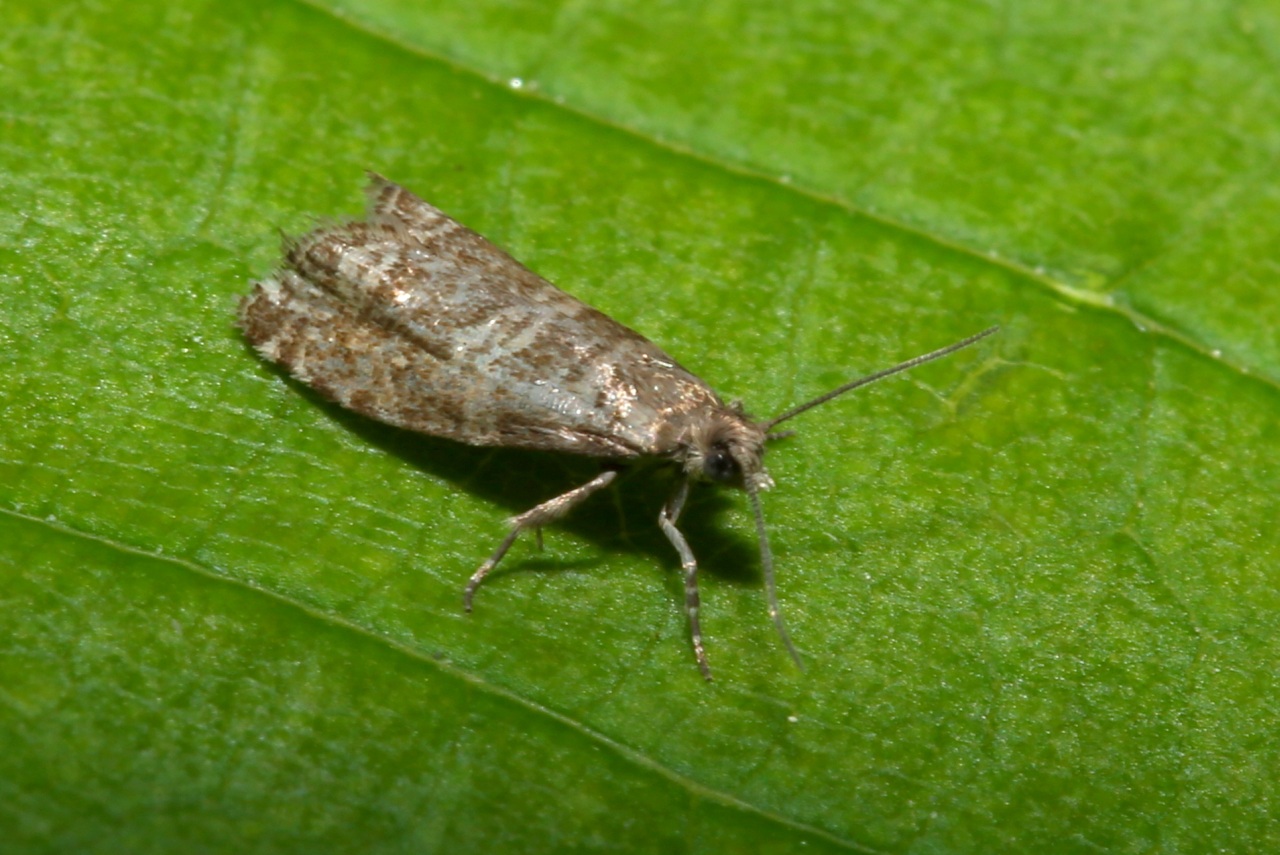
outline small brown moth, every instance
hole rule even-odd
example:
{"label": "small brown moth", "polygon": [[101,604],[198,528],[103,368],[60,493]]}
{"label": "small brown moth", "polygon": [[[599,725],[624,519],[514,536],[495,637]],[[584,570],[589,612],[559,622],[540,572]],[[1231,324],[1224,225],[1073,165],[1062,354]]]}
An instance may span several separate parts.
{"label": "small brown moth", "polygon": [[[996,331],[994,327],[951,345],[849,383],[765,421],[753,421],[736,402],[730,404],[647,339],[547,282],[486,240],[396,184],[371,173],[367,219],[318,229],[284,244],[285,265],[274,275],[258,282],[240,304],[240,325],[258,352],[332,400],[359,413],[399,427],[478,446],[502,446],[576,453],[616,463],[651,458],[678,464],[685,476],[658,516],[659,525],[680,556],[685,580],[685,603],[697,666],[711,680],[700,627],[696,560],[677,524],[693,482],[704,481],[745,489],[755,518],[770,616],[791,657],[802,664],[778,610],[773,564],[758,493],[774,486],[761,461],[774,427],[847,391],[957,351]],[[474,592],[526,527],[537,531],[615,480],[618,473],[614,466],[582,485],[512,518],[508,535],[468,581],[463,606],[470,612]]]}

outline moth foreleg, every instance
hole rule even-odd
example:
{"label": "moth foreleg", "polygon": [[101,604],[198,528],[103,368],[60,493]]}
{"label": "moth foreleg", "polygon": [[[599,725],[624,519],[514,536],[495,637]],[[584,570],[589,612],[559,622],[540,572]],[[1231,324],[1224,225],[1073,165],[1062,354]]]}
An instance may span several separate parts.
{"label": "moth foreleg", "polygon": [[510,520],[511,529],[497,549],[480,567],[469,580],[464,593],[464,607],[467,612],[471,612],[474,593],[484,579],[501,560],[524,528],[533,527],[537,530],[539,546],[541,546],[541,527],[563,516],[575,506],[597,491],[609,485],[617,476],[617,470],[606,470],[585,484],[540,504]]}
{"label": "moth foreleg", "polygon": [[697,582],[697,565],[696,560],[685,538],[676,526],[677,522],[689,493],[690,481],[684,478],[676,491],[664,506],[659,516],[659,526],[680,555],[685,583],[685,606],[690,628],[695,655],[699,669],[706,680],[710,681],[712,677],[703,644],[699,618],[700,598]]}

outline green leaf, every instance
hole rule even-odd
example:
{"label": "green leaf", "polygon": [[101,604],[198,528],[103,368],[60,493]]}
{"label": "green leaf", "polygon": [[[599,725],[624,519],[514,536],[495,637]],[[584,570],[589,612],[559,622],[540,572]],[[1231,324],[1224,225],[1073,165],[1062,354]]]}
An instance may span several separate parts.
{"label": "green leaf", "polygon": [[[42,4],[19,0],[3,6],[0,252],[0,741],[0,835],[11,852],[335,851],[914,851],[1267,851],[1276,847],[1280,648],[1280,290],[1277,286],[1280,19],[1272,4],[972,5],[562,4],[362,2],[358,4]],[[650,337],[726,395],[767,416],[852,378],[999,323],[1003,332],[974,348],[805,414],[767,461],[779,487],[765,497],[784,613],[808,668],[791,665],[767,620],[750,518],[741,495],[700,490],[681,523],[702,563],[703,619],[716,683],[697,676],[682,609],[678,564],[654,519],[673,479],[661,470],[639,470],[546,535],[545,551],[522,539],[464,616],[461,585],[505,532],[503,519],[590,477],[591,461],[470,448],[377,426],[325,403],[255,357],[232,325],[237,297],[279,261],[278,234],[359,212],[364,168],[404,183],[575,294]]]}

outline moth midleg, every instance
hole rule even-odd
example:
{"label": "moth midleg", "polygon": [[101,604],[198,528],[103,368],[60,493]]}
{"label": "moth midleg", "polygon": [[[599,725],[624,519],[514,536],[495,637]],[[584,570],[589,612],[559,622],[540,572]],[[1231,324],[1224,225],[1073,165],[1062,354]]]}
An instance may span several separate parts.
{"label": "moth midleg", "polygon": [[699,618],[700,598],[697,582],[697,565],[696,560],[686,540],[676,525],[689,493],[690,482],[687,478],[682,480],[676,491],[664,506],[659,516],[659,526],[680,555],[685,583],[685,605],[697,664],[704,678],[710,681],[712,677],[703,644]]}
{"label": "moth midleg", "polygon": [[542,503],[510,520],[511,529],[497,549],[480,567],[469,580],[464,593],[464,607],[467,612],[472,611],[472,599],[477,588],[500,561],[524,528],[533,527],[539,531],[539,544],[541,543],[540,528],[566,514],[575,506],[597,491],[609,485],[617,476],[617,470],[605,470],[587,483]]}

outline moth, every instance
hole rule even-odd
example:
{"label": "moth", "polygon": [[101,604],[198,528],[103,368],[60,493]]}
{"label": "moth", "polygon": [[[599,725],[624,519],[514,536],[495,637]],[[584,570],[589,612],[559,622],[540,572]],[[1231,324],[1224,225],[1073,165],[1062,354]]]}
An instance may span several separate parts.
{"label": "moth", "polygon": [[274,275],[256,282],[239,306],[239,326],[258,353],[332,401],[383,423],[476,446],[496,446],[564,452],[598,458],[605,464],[594,479],[512,518],[507,535],[464,587],[464,607],[469,613],[475,592],[525,529],[540,530],[616,480],[620,464],[648,459],[669,462],[683,473],[677,488],[660,510],[657,522],[679,556],[684,576],[684,602],[697,665],[705,679],[712,679],[701,630],[696,558],[677,525],[693,484],[701,481],[745,490],[755,521],[770,617],[790,656],[803,667],[778,608],[773,561],[759,495],[775,485],[762,464],[767,442],[780,436],[775,427],[848,391],[959,350],[994,332],[995,328],[851,382],[769,419],[756,421],[737,403],[725,403],[708,385],[643,336],[555,287],[488,241],[403,188],[371,172],[366,219],[318,228],[299,238],[284,240],[284,263]]}

